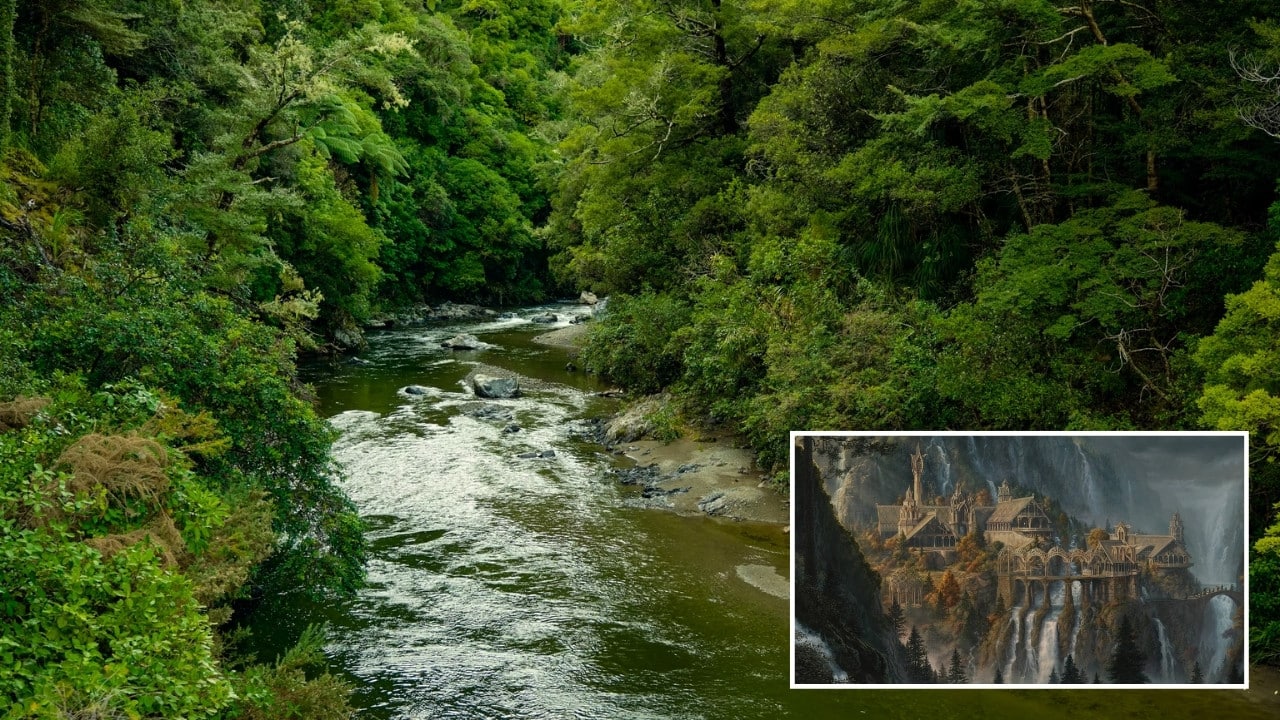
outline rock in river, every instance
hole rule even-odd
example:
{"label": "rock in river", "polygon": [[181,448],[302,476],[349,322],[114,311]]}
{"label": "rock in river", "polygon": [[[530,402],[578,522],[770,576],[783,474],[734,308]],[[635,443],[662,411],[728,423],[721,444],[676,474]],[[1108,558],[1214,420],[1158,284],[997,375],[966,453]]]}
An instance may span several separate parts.
{"label": "rock in river", "polygon": [[442,347],[449,348],[456,350],[475,350],[489,348],[491,345],[477,339],[474,335],[467,333],[462,333],[440,343]]}
{"label": "rock in river", "polygon": [[425,395],[429,393],[429,389],[427,387],[419,385],[410,385],[402,388],[402,392],[411,395]]}
{"label": "rock in river", "polygon": [[518,379],[513,377],[498,377],[476,373],[471,379],[473,390],[478,397],[491,398],[514,398],[520,394]]}
{"label": "rock in river", "polygon": [[555,313],[545,312],[532,316],[530,319],[531,322],[549,324],[558,322],[558,317]]}

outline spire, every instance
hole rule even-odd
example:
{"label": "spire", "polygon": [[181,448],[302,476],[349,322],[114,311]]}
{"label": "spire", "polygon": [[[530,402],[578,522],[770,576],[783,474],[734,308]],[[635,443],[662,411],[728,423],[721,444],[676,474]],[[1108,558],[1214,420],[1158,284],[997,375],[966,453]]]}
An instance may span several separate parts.
{"label": "spire", "polygon": [[914,480],[913,485],[915,501],[919,504],[924,504],[922,488],[922,477],[924,466],[924,458],[918,442],[915,454],[911,457]]}
{"label": "spire", "polygon": [[1012,500],[1012,491],[1007,478],[1002,483],[998,490],[998,502],[1007,502]]}
{"label": "spire", "polygon": [[1183,543],[1183,537],[1184,529],[1182,520],[1179,513],[1176,510],[1171,517],[1170,526],[1170,533],[1179,543]]}

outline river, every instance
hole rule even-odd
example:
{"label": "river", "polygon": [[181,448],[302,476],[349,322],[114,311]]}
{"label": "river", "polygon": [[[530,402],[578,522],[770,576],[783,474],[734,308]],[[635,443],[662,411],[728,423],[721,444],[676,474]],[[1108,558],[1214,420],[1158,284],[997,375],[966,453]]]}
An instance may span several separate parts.
{"label": "river", "polygon": [[[353,600],[313,604],[297,591],[267,596],[248,616],[253,648],[263,660],[280,654],[308,624],[327,623],[329,669],[354,684],[359,718],[965,718],[1031,713],[1038,719],[1133,715],[1138,708],[1167,720],[1211,713],[1240,718],[1276,716],[1272,689],[1245,693],[1073,693],[1005,692],[793,691],[788,689],[788,603],[743,581],[744,567],[789,574],[787,537],[778,526],[681,516],[643,506],[637,489],[617,484],[607,473],[620,462],[575,432],[582,420],[616,411],[616,402],[592,395],[601,388],[593,377],[565,370],[566,351],[533,342],[534,335],[564,324],[586,307],[568,305],[517,310],[517,318],[375,332],[363,357],[369,364],[307,368],[322,413],[340,432],[334,459],[345,470],[343,485],[369,525],[368,585]],[[479,362],[517,372],[535,380],[520,399],[477,402],[462,380]],[[440,347],[440,340],[468,331],[495,347],[458,353]],[[524,319],[544,310],[560,313],[559,325],[536,325]],[[400,390],[410,384],[425,386],[425,395],[409,395]],[[554,456],[520,459],[520,453],[554,451]],[[1280,687],[1275,674],[1265,674],[1269,688]]]}

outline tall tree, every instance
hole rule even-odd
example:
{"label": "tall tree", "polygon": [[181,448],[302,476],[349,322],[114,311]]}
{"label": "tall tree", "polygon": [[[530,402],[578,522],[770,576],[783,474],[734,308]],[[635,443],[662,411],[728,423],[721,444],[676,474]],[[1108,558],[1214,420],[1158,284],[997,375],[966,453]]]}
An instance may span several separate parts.
{"label": "tall tree", "polygon": [[957,648],[954,648],[946,678],[946,682],[953,684],[964,684],[968,682],[967,674],[960,655]]}
{"label": "tall tree", "polygon": [[1068,654],[1064,664],[1064,668],[1061,680],[1061,684],[1080,684],[1085,682],[1085,678],[1075,663],[1073,654]]}
{"label": "tall tree", "polygon": [[1116,644],[1107,667],[1109,682],[1119,684],[1144,684],[1150,682],[1144,671],[1146,657],[1142,652],[1132,623],[1127,613],[1122,619],[1116,635]]}
{"label": "tall tree", "polygon": [[900,639],[905,628],[905,615],[903,609],[896,596],[888,612],[888,619],[895,632],[895,637]]}

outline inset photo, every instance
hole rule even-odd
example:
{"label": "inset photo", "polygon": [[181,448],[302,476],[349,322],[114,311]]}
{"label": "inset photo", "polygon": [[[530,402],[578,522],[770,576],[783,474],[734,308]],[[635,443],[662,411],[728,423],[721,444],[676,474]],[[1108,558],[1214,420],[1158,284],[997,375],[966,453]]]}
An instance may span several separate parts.
{"label": "inset photo", "polygon": [[930,433],[792,432],[791,681],[794,688],[856,687],[985,688],[1247,687],[1247,433]]}

